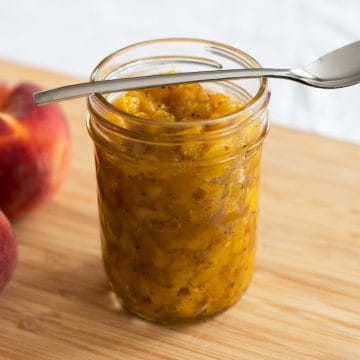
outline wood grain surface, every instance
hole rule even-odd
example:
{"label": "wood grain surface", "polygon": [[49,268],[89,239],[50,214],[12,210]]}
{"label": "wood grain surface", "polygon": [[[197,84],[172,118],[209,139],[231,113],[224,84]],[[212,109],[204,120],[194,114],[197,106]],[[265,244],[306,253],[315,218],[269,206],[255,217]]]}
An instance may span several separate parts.
{"label": "wood grain surface", "polygon": [[[71,124],[74,145],[71,169],[65,184],[51,201],[14,225],[19,244],[19,259],[15,277],[0,297],[0,359],[7,359],[200,359],[322,359],[327,360],[360,359],[360,170],[360,151],[356,145],[324,138],[273,125],[265,144],[262,179],[261,207],[256,270],[252,284],[242,300],[223,314],[200,323],[177,326],[159,326],[142,321],[113,306],[109,295],[101,260],[92,145],[85,127],[86,108],[84,99],[62,103]],[[0,78],[11,80],[31,80],[47,87],[64,85],[77,79],[0,60]]]}

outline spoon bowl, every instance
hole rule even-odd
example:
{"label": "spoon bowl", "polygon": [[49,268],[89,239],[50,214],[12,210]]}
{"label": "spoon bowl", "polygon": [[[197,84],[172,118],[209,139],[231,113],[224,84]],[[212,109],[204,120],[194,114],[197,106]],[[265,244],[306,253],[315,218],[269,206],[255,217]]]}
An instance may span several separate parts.
{"label": "spoon bowl", "polygon": [[330,52],[311,63],[301,68],[291,70],[289,71],[299,79],[293,78],[296,80],[303,82],[308,85],[321,88],[340,88],[354,85],[360,82],[360,41],[358,41]]}

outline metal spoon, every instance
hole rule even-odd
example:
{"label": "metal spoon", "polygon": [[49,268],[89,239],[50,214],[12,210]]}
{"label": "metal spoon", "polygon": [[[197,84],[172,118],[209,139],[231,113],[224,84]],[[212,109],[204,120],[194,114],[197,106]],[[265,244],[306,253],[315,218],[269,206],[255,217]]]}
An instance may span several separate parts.
{"label": "metal spoon", "polygon": [[289,69],[280,69],[264,68],[220,70],[180,73],[148,76],[116,79],[76,84],[39,92],[34,94],[34,102],[39,105],[64,100],[90,95],[96,93],[105,93],[118,92],[126,90],[137,89],[169,85],[187,83],[216,81],[232,79],[266,77],[287,79],[299,82],[314,87],[331,89],[345,87],[354,85],[360,82],[360,40],[326,54],[308,65],[301,68]]}

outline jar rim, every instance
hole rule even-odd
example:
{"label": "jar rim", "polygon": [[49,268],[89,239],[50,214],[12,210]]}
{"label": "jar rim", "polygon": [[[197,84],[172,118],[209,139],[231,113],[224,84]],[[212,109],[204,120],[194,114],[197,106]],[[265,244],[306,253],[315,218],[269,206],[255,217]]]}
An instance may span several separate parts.
{"label": "jar rim", "polygon": [[[212,119],[207,119],[193,120],[190,122],[171,122],[158,120],[154,120],[138,117],[128,113],[116,107],[102,94],[94,94],[88,97],[88,102],[94,101],[102,107],[106,108],[115,114],[133,121],[139,124],[148,125],[154,125],[166,127],[183,127],[212,124],[220,123],[225,121],[229,118],[236,116],[242,116],[250,112],[256,108],[261,100],[269,94],[268,83],[267,77],[261,78],[259,87],[255,95],[250,98],[242,108],[230,114],[220,117]],[[98,78],[98,74],[103,66],[114,58],[128,51],[145,45],[169,42],[189,42],[202,44],[219,47],[228,51],[240,57],[246,67],[252,68],[261,67],[260,63],[247,53],[234,47],[215,41],[196,38],[178,37],[174,38],[162,38],[142,41],[126,46],[111,53],[99,62],[90,75],[90,80],[93,81],[103,80]],[[111,128],[122,128],[119,126],[111,123]]]}

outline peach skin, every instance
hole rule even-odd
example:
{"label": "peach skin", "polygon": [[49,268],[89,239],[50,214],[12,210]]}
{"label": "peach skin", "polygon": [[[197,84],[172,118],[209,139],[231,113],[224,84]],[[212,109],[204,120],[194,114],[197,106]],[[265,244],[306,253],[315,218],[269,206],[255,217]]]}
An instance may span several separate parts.
{"label": "peach skin", "polygon": [[71,140],[67,121],[59,105],[55,104],[39,107],[33,103],[32,93],[40,90],[37,86],[29,83],[21,83],[14,87],[10,87],[0,84],[0,207],[10,220],[17,218],[27,213],[48,199],[56,190],[64,179],[69,165],[71,150]]}
{"label": "peach skin", "polygon": [[17,257],[17,245],[13,231],[9,222],[3,213],[0,210],[0,294],[5,286],[9,281],[14,271],[16,263]]}

